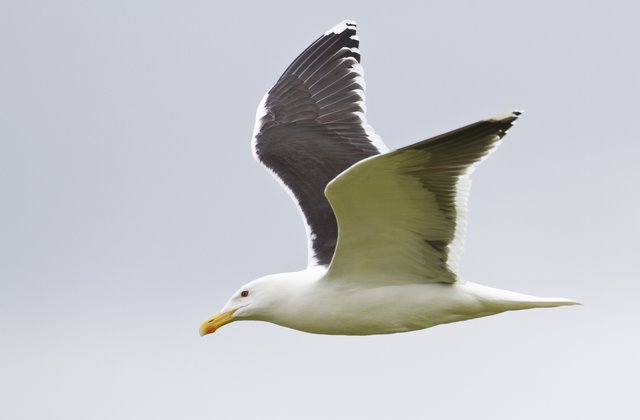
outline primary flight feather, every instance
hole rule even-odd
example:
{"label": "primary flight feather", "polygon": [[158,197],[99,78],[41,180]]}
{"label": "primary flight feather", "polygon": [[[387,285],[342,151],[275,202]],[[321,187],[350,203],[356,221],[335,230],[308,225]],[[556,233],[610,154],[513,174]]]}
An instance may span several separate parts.
{"label": "primary flight feather", "polygon": [[366,121],[365,88],[355,22],[344,21],[326,32],[299,55],[262,99],[258,108],[252,142],[253,155],[283,185],[298,206],[304,220],[308,239],[308,267],[303,271],[268,275],[246,284],[231,297],[220,313],[206,320],[200,327],[201,335],[209,334],[225,324],[240,320],[261,320],[312,333],[362,335],[403,332],[515,310],[577,304],[569,299],[536,297],[462,281],[457,274],[457,263],[463,247],[470,173],[495,148],[521,113],[516,111],[477,122],[439,136],[390,152]]}

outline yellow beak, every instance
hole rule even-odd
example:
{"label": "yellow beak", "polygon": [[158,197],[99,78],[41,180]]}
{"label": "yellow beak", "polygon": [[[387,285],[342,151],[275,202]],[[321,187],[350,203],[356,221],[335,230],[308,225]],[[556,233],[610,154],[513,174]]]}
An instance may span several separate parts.
{"label": "yellow beak", "polygon": [[213,333],[220,327],[229,323],[233,321],[232,317],[237,308],[229,311],[220,313],[213,316],[208,319],[201,324],[199,331],[200,335],[202,336]]}

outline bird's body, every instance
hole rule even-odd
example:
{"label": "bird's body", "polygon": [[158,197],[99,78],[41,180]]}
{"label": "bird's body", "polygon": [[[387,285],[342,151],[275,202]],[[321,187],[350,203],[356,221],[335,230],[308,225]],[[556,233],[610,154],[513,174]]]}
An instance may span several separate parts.
{"label": "bird's body", "polygon": [[466,282],[459,277],[457,267],[464,240],[470,176],[476,165],[494,150],[521,113],[516,111],[486,119],[394,151],[389,151],[365,120],[364,83],[355,24],[346,20],[328,31],[298,56],[263,99],[258,108],[252,143],[253,155],[285,188],[299,208],[306,226],[309,252],[309,266],[303,271],[269,275],[250,282],[235,293],[220,313],[201,324],[201,334],[211,333],[224,324],[238,320],[260,320],[311,333],[351,335],[387,334],[422,329],[437,325],[486,316],[511,310],[572,305],[574,301],[561,298],[541,298]]}
{"label": "bird's body", "polygon": [[504,311],[570,305],[574,303],[565,299],[541,298],[489,287],[469,282],[443,283],[417,283],[395,278],[387,284],[369,283],[364,279],[329,279],[323,270],[315,268],[296,272],[269,275],[255,281],[252,286],[259,295],[262,283],[270,289],[275,287],[279,292],[277,298],[268,310],[249,315],[244,319],[267,321],[286,327],[311,333],[338,335],[364,335],[398,333],[428,328],[437,325],[497,314]]}

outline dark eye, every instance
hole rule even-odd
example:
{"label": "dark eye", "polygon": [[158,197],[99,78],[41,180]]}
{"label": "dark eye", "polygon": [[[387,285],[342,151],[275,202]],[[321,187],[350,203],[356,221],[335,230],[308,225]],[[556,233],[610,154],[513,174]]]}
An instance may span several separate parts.
{"label": "dark eye", "polygon": [[247,297],[249,295],[249,291],[247,290],[245,290],[241,292],[240,296],[243,297]]}

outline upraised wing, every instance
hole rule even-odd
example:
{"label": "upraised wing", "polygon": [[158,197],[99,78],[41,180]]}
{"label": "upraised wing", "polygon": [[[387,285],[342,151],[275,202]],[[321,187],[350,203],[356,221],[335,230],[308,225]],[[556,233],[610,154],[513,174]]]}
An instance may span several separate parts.
{"label": "upraised wing", "polygon": [[338,219],[339,237],[336,251],[326,276],[329,280],[356,278],[362,281],[403,282],[437,282],[452,283],[456,281],[457,262],[463,247],[468,197],[470,183],[469,176],[474,166],[494,149],[521,113],[516,111],[505,115],[481,121],[450,132],[383,155],[372,157],[353,166],[327,185],[326,194]]}
{"label": "upraised wing", "polygon": [[337,226],[334,214],[324,194],[325,187],[332,179],[358,161],[387,150],[380,140],[366,123],[365,112],[364,82],[355,23],[345,20],[319,38],[297,57],[263,99],[258,108],[252,144],[254,155],[283,185],[298,205],[305,221],[309,248],[309,265],[328,265],[333,255],[337,238]]}

